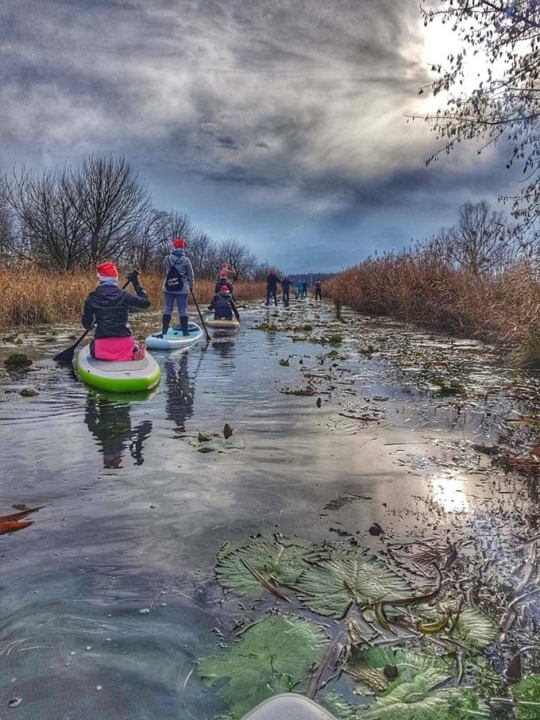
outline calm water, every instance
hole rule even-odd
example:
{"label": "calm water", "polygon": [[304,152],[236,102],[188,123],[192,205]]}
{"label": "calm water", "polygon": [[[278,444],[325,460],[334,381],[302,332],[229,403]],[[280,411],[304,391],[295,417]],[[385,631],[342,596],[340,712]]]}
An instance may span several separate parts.
{"label": "calm water", "polygon": [[[430,468],[415,472],[404,468],[394,444],[422,458],[433,438],[421,434],[434,426],[423,419],[402,378],[389,377],[377,361],[355,354],[356,342],[344,342],[352,357],[342,362],[340,380],[322,395],[322,408],[316,406],[317,397],[296,397],[278,392],[283,386],[306,386],[301,370],[321,365],[316,356],[328,350],[306,342],[295,343],[284,333],[265,333],[250,328],[268,315],[260,308],[247,312],[239,337],[196,347],[183,354],[158,354],[163,373],[159,389],[145,399],[103,397],[81,384],[68,368],[57,368],[50,359],[55,349],[36,350],[37,361],[27,379],[4,378],[5,399],[0,404],[1,475],[0,486],[1,514],[10,513],[13,503],[42,506],[30,528],[0,538],[1,579],[0,604],[0,717],[55,720],[117,718],[212,718],[222,710],[219,699],[191,674],[196,658],[216,651],[216,635],[210,630],[235,618],[225,617],[213,578],[215,554],[225,541],[239,540],[257,532],[281,532],[321,540],[338,521],[323,511],[324,505],[345,490],[362,494],[370,499],[350,506],[339,520],[355,531],[364,532],[375,519],[388,524],[388,508],[399,514],[415,492],[436,497],[446,511],[450,496]],[[349,417],[351,404],[380,395],[389,396],[384,423],[361,425]],[[192,445],[199,431],[219,434],[226,422],[236,429],[229,452],[202,454]],[[22,398],[13,390],[31,385],[40,391],[37,397]],[[288,369],[277,363],[292,355]]]}

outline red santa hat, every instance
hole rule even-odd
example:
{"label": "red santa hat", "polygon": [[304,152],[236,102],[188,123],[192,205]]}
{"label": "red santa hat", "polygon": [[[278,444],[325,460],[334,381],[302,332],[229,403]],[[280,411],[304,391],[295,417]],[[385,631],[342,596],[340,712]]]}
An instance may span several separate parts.
{"label": "red santa hat", "polygon": [[220,274],[220,279],[226,279],[227,277],[227,272],[225,271],[221,271]]}
{"label": "red santa hat", "polygon": [[180,238],[175,238],[172,243],[174,248],[177,249],[185,249],[185,243],[184,239]]}
{"label": "red santa hat", "polygon": [[228,292],[229,290],[229,289],[226,285],[222,285],[220,289],[223,292]]}
{"label": "red santa hat", "polygon": [[114,263],[108,262],[99,264],[96,266],[98,277],[100,281],[113,280],[118,279],[118,272],[116,267]]}

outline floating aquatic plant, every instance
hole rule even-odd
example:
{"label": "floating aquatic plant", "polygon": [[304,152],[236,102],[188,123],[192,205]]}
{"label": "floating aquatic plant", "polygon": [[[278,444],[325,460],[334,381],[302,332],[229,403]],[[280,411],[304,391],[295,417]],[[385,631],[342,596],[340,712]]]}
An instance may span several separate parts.
{"label": "floating aquatic plant", "polygon": [[477,608],[470,606],[465,606],[460,612],[452,631],[451,635],[463,641],[473,650],[479,650],[485,648],[494,640],[496,632],[496,624],[491,618]]}
{"label": "floating aquatic plant", "polygon": [[265,699],[275,694],[298,689],[307,676],[309,668],[321,661],[328,639],[323,630],[313,622],[298,618],[290,619],[280,616],[270,616],[245,632],[241,641],[220,656],[203,658],[199,661],[198,670],[201,677],[211,683],[216,681],[225,682],[219,689],[219,694],[230,708],[232,718],[238,719]]}
{"label": "floating aquatic plant", "polygon": [[306,594],[305,604],[311,609],[323,615],[338,617],[342,615],[351,601],[361,604],[382,600],[389,602],[411,592],[411,584],[394,569],[366,549],[353,547],[344,543],[329,546],[329,553],[315,559],[299,579],[298,585]]}
{"label": "floating aquatic plant", "polygon": [[274,587],[279,584],[286,585],[294,585],[306,566],[304,561],[311,550],[311,546],[294,544],[288,545],[265,540],[255,540],[247,544],[239,546],[226,543],[217,555],[216,575],[218,582],[225,588],[254,599],[261,598],[266,585],[256,577],[257,573],[268,583]]}

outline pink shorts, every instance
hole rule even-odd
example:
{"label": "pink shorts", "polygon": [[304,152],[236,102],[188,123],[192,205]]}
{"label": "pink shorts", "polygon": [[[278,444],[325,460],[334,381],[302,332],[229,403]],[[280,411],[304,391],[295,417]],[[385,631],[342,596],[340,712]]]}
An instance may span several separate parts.
{"label": "pink shorts", "polygon": [[133,336],[122,337],[95,339],[93,342],[93,356],[97,359],[111,361],[132,361],[135,348],[135,344]]}

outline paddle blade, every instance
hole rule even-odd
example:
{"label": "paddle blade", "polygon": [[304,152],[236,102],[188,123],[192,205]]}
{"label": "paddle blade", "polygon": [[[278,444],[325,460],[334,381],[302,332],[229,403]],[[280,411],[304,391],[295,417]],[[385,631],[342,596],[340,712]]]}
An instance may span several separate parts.
{"label": "paddle blade", "polygon": [[60,364],[72,364],[75,350],[78,344],[78,342],[70,347],[62,351],[52,358],[56,362]]}

